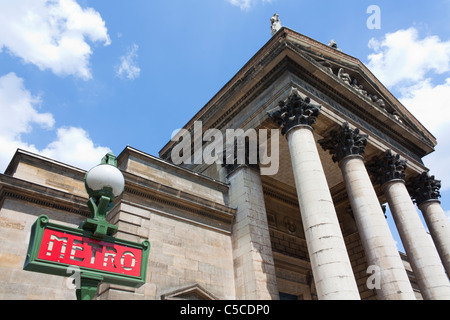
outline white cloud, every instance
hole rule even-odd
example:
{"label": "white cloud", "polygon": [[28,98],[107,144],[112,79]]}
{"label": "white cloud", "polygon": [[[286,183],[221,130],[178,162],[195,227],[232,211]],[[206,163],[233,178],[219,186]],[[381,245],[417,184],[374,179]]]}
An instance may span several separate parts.
{"label": "white cloud", "polygon": [[42,70],[49,69],[59,76],[73,75],[86,80],[92,77],[89,65],[89,61],[92,51],[87,39],[93,42],[99,42],[109,45],[110,39],[104,22],[99,13],[91,8],[83,8],[74,0],[0,0],[0,53],[4,47],[10,54],[22,58],[24,62],[34,64]]}
{"label": "white cloud", "polygon": [[22,79],[18,77],[14,72],[0,77],[0,172],[4,172],[17,148],[28,150],[81,168],[87,170],[99,163],[101,159],[110,149],[106,147],[96,146],[89,137],[87,132],[83,129],[70,127],[57,129],[57,139],[49,143],[47,147],[42,150],[40,150],[34,145],[24,141],[23,135],[32,132],[33,126],[37,126],[50,130],[54,130],[55,121],[52,114],[39,112],[41,102],[41,98],[32,95],[25,87]]}
{"label": "white cloud", "polygon": [[[430,173],[442,182],[441,191],[450,190],[450,172],[447,167],[450,162],[450,104],[450,77],[446,75],[450,72],[450,41],[443,41],[437,36],[430,36],[420,39],[418,32],[415,27],[386,34],[382,40],[370,39],[369,46],[375,52],[368,56],[368,67],[382,83],[392,90],[396,90],[399,94],[399,99],[402,103],[436,138],[438,142],[435,152],[427,156],[423,160],[426,166],[430,169]],[[437,75],[445,76],[446,80],[442,82]]]}
{"label": "white cloud", "polygon": [[242,10],[248,10],[261,1],[263,3],[270,3],[273,1],[271,0],[230,0],[226,0],[230,3],[235,6],[237,6]]}
{"label": "white cloud", "polygon": [[252,0],[228,0],[231,4],[236,6],[240,7],[241,10],[248,10],[251,6],[254,1]]}
{"label": "white cloud", "polygon": [[1,147],[0,154],[0,173],[4,172],[11,160],[16,150],[20,148],[21,149],[27,150],[34,153],[39,153],[36,147],[20,140],[8,139],[0,135],[0,143]]}
{"label": "white cloud", "polygon": [[[442,192],[450,190],[450,172],[448,169],[448,165],[450,162],[450,141],[448,137],[450,137],[450,128],[447,128],[440,133],[440,134],[436,136],[438,143],[436,147],[436,151],[425,157],[423,160],[426,167],[430,169],[430,174],[435,176],[437,180],[441,180],[441,187],[440,191]],[[448,122],[447,126],[450,125]]]}
{"label": "white cloud", "polygon": [[437,179],[442,181],[441,191],[446,191],[450,190],[450,172],[448,169],[448,163],[450,163],[450,106],[447,101],[450,101],[450,78],[447,78],[443,84],[433,85],[431,79],[426,79],[414,85],[400,89],[401,95],[400,100],[408,109],[436,138],[438,143],[436,147],[436,151],[427,156],[423,159],[424,163],[430,170],[431,174],[435,175]]}
{"label": "white cloud", "polygon": [[437,179],[442,181],[441,191],[450,190],[450,172],[448,169],[448,163],[450,163],[450,106],[447,101],[450,101],[450,78],[447,78],[443,84],[433,85],[431,79],[426,79],[409,87],[405,87],[400,89],[401,96],[400,100],[407,108],[436,138],[438,142],[435,152],[427,156],[423,159],[426,166],[431,169],[431,174],[436,176]]}
{"label": "white cloud", "polygon": [[12,139],[19,139],[21,134],[30,132],[32,128],[32,124],[36,124],[44,128],[51,129],[55,121],[50,113],[39,113],[37,110],[42,100],[36,96],[32,96],[30,92],[26,90],[23,83],[23,79],[19,78],[15,73],[10,73],[0,78],[0,135]]}
{"label": "white cloud", "polygon": [[369,41],[369,48],[373,49],[374,53],[368,56],[368,68],[379,78],[382,83],[388,87],[413,83],[423,80],[430,71],[439,74],[445,73],[450,70],[450,41],[443,41],[437,36],[429,36],[423,39],[419,39],[418,31],[413,27],[406,30],[399,30],[395,32],[386,34],[384,38],[380,41],[373,38]]}
{"label": "white cloud", "polygon": [[106,153],[111,152],[111,150],[106,147],[96,146],[90,138],[87,132],[83,128],[68,127],[66,128],[59,128],[57,131],[57,139],[49,144],[45,149],[40,152],[44,156],[87,170],[100,163],[100,161]]}
{"label": "white cloud", "polygon": [[126,78],[132,80],[136,79],[140,74],[140,69],[137,62],[138,56],[137,52],[138,48],[138,45],[134,44],[129,49],[126,55],[125,55],[120,58],[121,62],[117,69],[116,75],[121,78]]}
{"label": "white cloud", "polygon": [[38,110],[41,100],[39,97],[34,96],[24,87],[23,80],[14,73],[10,73],[1,77],[0,78],[0,167],[3,171],[11,159],[16,149],[19,148],[27,149],[33,152],[38,151],[35,147],[26,143],[21,140],[21,135],[31,131],[34,124],[44,128],[51,129],[55,122],[53,116],[48,113],[39,113]]}
{"label": "white cloud", "polygon": [[401,95],[400,100],[417,119],[427,128],[433,131],[434,134],[438,134],[445,130],[450,122],[450,107],[449,103],[450,99],[450,78],[447,78],[444,83],[436,85],[433,84],[431,79],[427,77],[427,79],[407,87],[403,87],[399,89]]}

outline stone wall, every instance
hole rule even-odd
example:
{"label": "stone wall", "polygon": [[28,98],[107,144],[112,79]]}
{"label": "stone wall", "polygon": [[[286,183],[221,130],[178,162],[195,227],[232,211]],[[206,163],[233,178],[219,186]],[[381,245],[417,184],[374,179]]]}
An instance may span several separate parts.
{"label": "stone wall", "polygon": [[74,215],[69,215],[64,212],[31,203],[27,203],[19,199],[13,199],[9,198],[4,200],[0,210],[0,300],[22,300],[26,299],[39,300],[59,299],[66,300],[72,300],[76,298],[75,293],[75,289],[71,288],[68,278],[26,271],[22,270],[25,261],[30,235],[31,226],[36,220],[38,216],[45,214],[52,220],[60,224],[76,227],[85,217]]}
{"label": "stone wall", "polygon": [[111,214],[111,222],[120,226],[116,237],[139,242],[147,238],[151,244],[147,273],[147,284],[137,289],[107,284],[103,284],[99,291],[99,299],[160,299],[169,293],[194,285],[198,285],[219,299],[234,299],[234,278],[230,236],[224,233],[172,217],[167,213],[125,201],[117,206]]}
{"label": "stone wall", "polygon": [[[147,283],[138,289],[101,283],[97,295],[97,299],[161,299],[176,298],[180,295],[213,299],[235,299],[233,261],[230,235],[234,209],[228,208],[225,204],[228,189],[227,185],[174,166],[161,160],[127,147],[120,158],[126,181],[125,191],[107,217],[111,223],[118,226],[117,238],[138,242],[149,239],[151,245],[147,271]],[[76,299],[75,291],[68,278],[42,274],[23,270],[32,225],[40,215],[47,215],[51,222],[76,227],[90,215],[86,205],[87,199],[83,181],[85,171],[20,150],[14,158],[5,175],[0,175],[0,299]]]}

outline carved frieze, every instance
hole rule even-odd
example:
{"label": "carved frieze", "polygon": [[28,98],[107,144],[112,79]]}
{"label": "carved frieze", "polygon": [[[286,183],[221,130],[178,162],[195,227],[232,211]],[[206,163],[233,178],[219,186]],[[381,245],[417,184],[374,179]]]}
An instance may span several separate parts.
{"label": "carved frieze", "polygon": [[322,58],[316,61],[326,68],[329,72],[329,73],[334,75],[350,88],[351,88],[360,94],[368,101],[372,103],[379,108],[387,112],[398,122],[403,123],[403,122],[399,113],[391,107],[388,109],[385,100],[379,97],[375,92],[371,92],[365,88],[362,84],[358,82],[357,78],[353,76],[343,68],[338,66],[334,66],[328,61]]}
{"label": "carved frieze", "polygon": [[361,134],[359,128],[351,129],[347,121],[338,129],[332,130],[329,135],[329,136],[325,138],[318,141],[324,150],[329,152],[332,156],[332,160],[335,162],[339,162],[346,157],[352,155],[364,155],[366,144],[367,146],[368,135],[364,134]]}
{"label": "carved frieze", "polygon": [[372,175],[374,182],[381,185],[395,179],[405,179],[405,173],[407,164],[407,160],[401,159],[400,155],[392,153],[392,150],[387,150],[382,157],[379,157],[372,160],[367,166],[368,171]]}
{"label": "carved frieze", "polygon": [[418,205],[419,205],[426,201],[431,200],[439,200],[440,196],[441,181],[435,179],[435,176],[430,176],[428,172],[423,172],[422,174],[415,178],[412,182],[408,187],[409,192],[413,201]]}
{"label": "carved frieze", "polygon": [[[373,103],[378,107],[381,109],[386,110],[386,104],[384,100],[380,98],[375,94],[370,93],[366,90],[365,90],[363,85],[362,84],[358,84],[358,80],[354,77],[350,76],[350,74],[346,72],[345,72],[343,68],[339,68],[337,75],[340,80],[342,81],[354,90],[356,91],[364,97],[369,101]],[[398,112],[397,115],[398,117]]]}
{"label": "carved frieze", "polygon": [[287,216],[285,216],[283,220],[284,225],[285,227],[291,234],[295,234],[297,227],[295,223],[292,219]]}
{"label": "carved frieze", "polygon": [[293,88],[292,89],[287,99],[280,101],[277,110],[269,114],[270,118],[282,128],[282,134],[284,135],[293,127],[297,125],[307,125],[312,126],[316,121],[321,109],[321,105],[316,105],[311,102],[309,96],[303,99],[297,89]]}

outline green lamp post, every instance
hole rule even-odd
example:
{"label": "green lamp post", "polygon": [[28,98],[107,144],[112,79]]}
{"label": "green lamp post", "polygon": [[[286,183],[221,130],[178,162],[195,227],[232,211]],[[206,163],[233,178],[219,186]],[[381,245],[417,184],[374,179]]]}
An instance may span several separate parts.
{"label": "green lamp post", "polygon": [[91,219],[88,219],[79,226],[84,230],[93,232],[94,237],[102,238],[107,235],[111,235],[117,230],[117,226],[109,224],[106,220],[106,216],[112,208],[114,199],[115,199],[123,193],[125,183],[123,175],[117,167],[117,162],[116,158],[112,153],[108,153],[102,160],[100,165],[97,165],[88,172],[85,177],[85,187],[89,197],[88,206],[91,212]]}
{"label": "green lamp post", "polygon": [[125,183],[123,175],[117,167],[116,157],[109,152],[102,160],[100,164],[91,169],[85,176],[85,186],[89,196],[88,205],[92,216],[83,222],[76,228],[51,222],[46,215],[40,216],[32,226],[30,240],[23,270],[62,276],[67,276],[69,270],[79,269],[80,282],[76,289],[76,296],[78,300],[91,300],[97,292],[98,285],[102,282],[133,287],[137,288],[145,284],[150,243],[146,238],[142,243],[133,242],[112,236],[118,227],[108,223],[106,217],[114,205],[113,201],[123,193]]}
{"label": "green lamp post", "polygon": [[[81,229],[92,232],[94,238],[103,239],[106,235],[111,236],[117,231],[118,227],[107,222],[106,217],[113,206],[113,201],[123,193],[125,184],[123,175],[117,167],[117,160],[113,153],[108,153],[103,158],[100,164],[89,170],[85,176],[85,187],[90,199],[87,204],[91,213],[91,218],[86,220],[79,225]],[[102,277],[87,275],[82,275],[80,279],[80,288],[77,288],[76,295],[78,300],[91,300],[96,293],[99,284],[102,280]]]}

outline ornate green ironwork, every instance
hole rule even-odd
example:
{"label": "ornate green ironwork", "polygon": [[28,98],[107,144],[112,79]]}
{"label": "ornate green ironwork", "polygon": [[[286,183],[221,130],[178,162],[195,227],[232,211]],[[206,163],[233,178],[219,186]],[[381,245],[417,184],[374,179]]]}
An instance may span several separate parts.
{"label": "ornate green ironwork", "polygon": [[[61,262],[44,260],[39,258],[39,251],[41,247],[45,230],[48,229],[75,236],[88,239],[95,239],[92,232],[86,231],[79,228],[74,228],[50,222],[48,216],[42,214],[35,222],[32,227],[29,245],[24,266],[24,270],[32,271],[49,274],[68,277],[68,270],[69,264]],[[142,250],[140,276],[130,276],[117,274],[105,271],[91,269],[83,267],[79,267],[82,276],[102,277],[102,281],[114,284],[133,287],[138,287],[144,284],[150,247],[150,243],[147,239],[140,243],[134,242],[109,236],[105,236],[102,242],[109,244],[114,244],[137,249]]]}
{"label": "ornate green ironwork", "polygon": [[[113,202],[115,198],[111,189],[107,188],[97,191],[90,189],[86,182],[88,172],[85,177],[85,187],[90,197],[87,203],[91,213],[91,218],[83,222],[79,227],[85,230],[93,231],[95,237],[102,238],[106,235],[113,235],[117,230],[117,226],[111,224],[106,220],[106,216],[112,208],[114,204]],[[112,153],[108,153],[103,158],[100,165],[109,165],[117,167],[117,162],[116,158]]]}
{"label": "ornate green ironwork", "polygon": [[[133,287],[141,287],[146,281],[147,266],[150,247],[150,243],[147,239],[139,243],[112,237],[118,227],[107,223],[106,217],[113,205],[114,196],[111,190],[92,191],[86,186],[89,197],[88,205],[92,216],[81,224],[78,228],[74,228],[50,222],[48,216],[42,214],[33,224],[26,258],[23,269],[25,270],[67,277],[75,265],[81,279],[76,290],[76,297],[80,300],[91,300],[97,292],[98,285],[102,282]],[[108,154],[101,160],[103,165],[117,166],[116,157],[112,154]],[[98,254],[99,261],[94,266],[92,261]],[[65,245],[64,251],[60,248]],[[122,255],[118,257],[120,251]],[[134,264],[130,263],[130,259]]]}

